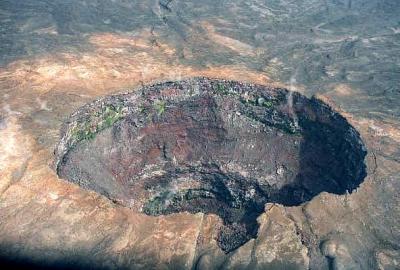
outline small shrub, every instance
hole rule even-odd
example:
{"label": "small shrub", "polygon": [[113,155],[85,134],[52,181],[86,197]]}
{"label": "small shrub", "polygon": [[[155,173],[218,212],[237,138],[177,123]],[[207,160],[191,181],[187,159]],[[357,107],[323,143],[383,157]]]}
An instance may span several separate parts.
{"label": "small shrub", "polygon": [[166,106],[166,102],[164,101],[158,101],[154,103],[154,108],[157,112],[157,115],[160,116],[165,112]]}

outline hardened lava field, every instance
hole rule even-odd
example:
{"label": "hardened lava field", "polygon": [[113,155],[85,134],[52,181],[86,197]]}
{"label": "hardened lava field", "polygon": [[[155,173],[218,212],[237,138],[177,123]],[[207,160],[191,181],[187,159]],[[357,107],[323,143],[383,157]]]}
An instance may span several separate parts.
{"label": "hardened lava field", "polygon": [[366,151],[358,133],[343,117],[321,101],[282,89],[230,81],[195,78],[176,82],[167,82],[145,87],[130,93],[106,97],[86,105],[73,114],[63,128],[61,140],[56,150],[56,169],[59,176],[84,188],[93,190],[121,204],[150,215],[163,215],[185,211],[217,214],[224,221],[216,240],[223,251],[230,252],[258,235],[257,217],[264,211],[264,205],[270,201],[288,206],[294,206],[310,200],[323,191],[336,194],[344,194],[357,188],[366,176],[366,167],[364,161]]}

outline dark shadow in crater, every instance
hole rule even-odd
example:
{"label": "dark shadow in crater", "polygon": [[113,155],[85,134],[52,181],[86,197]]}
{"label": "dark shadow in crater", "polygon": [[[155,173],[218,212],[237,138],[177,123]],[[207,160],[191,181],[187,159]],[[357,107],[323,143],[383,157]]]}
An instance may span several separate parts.
{"label": "dark shadow in crater", "polygon": [[[295,206],[310,200],[315,196],[322,192],[327,192],[335,194],[342,195],[348,192],[350,193],[359,186],[366,176],[366,167],[364,161],[366,155],[366,151],[358,133],[342,116],[334,112],[328,106],[317,99],[311,98],[308,103],[309,107],[313,109],[307,112],[302,105],[295,102],[298,123],[302,131],[303,140],[301,144],[299,157],[300,165],[300,169],[297,174],[293,185],[288,185],[282,188],[278,193],[271,196],[271,201],[282,204],[286,206]],[[314,115],[310,118],[311,113]]]}
{"label": "dark shadow in crater", "polygon": [[270,201],[288,206],[300,205],[324,191],[336,194],[344,194],[357,188],[366,176],[366,167],[364,161],[366,151],[358,133],[345,119],[321,101],[284,90],[230,81],[222,81],[197,78],[191,80],[164,83],[146,87],[133,93],[108,97],[85,106],[74,114],[64,128],[62,139],[56,151],[56,161],[57,173],[62,177],[85,188],[97,191],[115,201],[150,215],[162,215],[185,211],[192,212],[216,213],[223,221],[217,240],[221,249],[228,253],[257,235],[258,227],[257,218],[264,210],[264,205]]}

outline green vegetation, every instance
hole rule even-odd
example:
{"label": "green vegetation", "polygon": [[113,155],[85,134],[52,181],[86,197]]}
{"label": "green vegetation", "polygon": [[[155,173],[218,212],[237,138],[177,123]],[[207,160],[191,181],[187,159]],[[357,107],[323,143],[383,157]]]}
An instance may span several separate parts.
{"label": "green vegetation", "polygon": [[265,98],[261,96],[254,96],[247,98],[245,98],[239,93],[229,89],[227,86],[221,83],[217,83],[216,86],[215,90],[218,94],[222,95],[239,96],[240,100],[243,104],[265,107],[266,108],[271,109],[275,106],[279,105],[281,102],[285,100],[285,96],[272,97]]}
{"label": "green vegetation", "polygon": [[260,106],[266,108],[271,109],[276,106],[280,104],[280,100],[275,98],[266,99],[263,97],[256,97],[258,96],[247,99],[243,99],[242,97],[240,101],[244,104],[247,104],[255,106]]}
{"label": "green vegetation", "polygon": [[139,112],[141,113],[145,113],[147,109],[146,108],[143,104],[140,104],[138,108],[139,108]]}
{"label": "green vegetation", "polygon": [[157,115],[160,116],[165,112],[166,108],[166,102],[161,100],[162,101],[158,101],[153,104],[154,108],[157,112]]}
{"label": "green vegetation", "polygon": [[122,107],[107,106],[103,115],[103,121],[100,122],[98,128],[103,129],[107,127],[109,127],[122,118],[123,118],[122,109]]}
{"label": "green vegetation", "polygon": [[218,93],[225,95],[229,93],[226,88],[225,85],[224,85],[220,83],[219,84],[218,82],[217,87],[216,89]]}
{"label": "green vegetation", "polygon": [[124,117],[123,111],[123,107],[119,105],[116,106],[112,105],[106,105],[103,109],[92,116],[86,121],[79,123],[72,129],[71,133],[71,137],[74,143],[84,140],[88,140],[93,139],[98,132],[112,126],[116,122]]}
{"label": "green vegetation", "polygon": [[191,200],[199,198],[214,198],[214,195],[210,192],[205,190],[199,189],[187,189],[189,190],[184,190],[173,193],[167,190],[162,192],[158,195],[149,200],[143,207],[143,212],[149,215],[155,215],[166,214],[173,209],[179,208],[179,206]]}
{"label": "green vegetation", "polygon": [[268,119],[261,117],[258,116],[252,112],[246,111],[245,110],[244,115],[256,122],[261,123],[265,125],[277,128],[289,134],[295,135],[300,133],[300,128],[296,126],[295,122],[291,119],[282,115],[278,117],[275,118],[277,119]]}
{"label": "green vegetation", "polygon": [[223,95],[238,96],[239,94],[231,89],[225,85],[221,83],[217,83],[215,88],[214,89],[218,94]]}
{"label": "green vegetation", "polygon": [[185,194],[185,190],[177,193],[171,193],[170,191],[166,190],[149,200],[143,207],[143,212],[149,215],[159,215],[165,213],[169,206],[173,205],[182,200]]}
{"label": "green vegetation", "polygon": [[[281,102],[286,102],[286,95],[268,96],[251,96],[245,97],[234,91],[229,91],[226,85],[221,83],[217,83],[215,89],[216,93],[222,95],[226,95],[239,96],[240,102],[243,104],[266,108],[268,112],[276,114],[277,112],[276,107],[283,103]],[[290,134],[297,134],[299,131],[299,129],[290,118],[284,117],[283,115],[277,120],[266,120],[257,116],[253,112],[245,111],[244,114],[251,119],[258,122],[281,129],[281,130]]]}
{"label": "green vegetation", "polygon": [[271,101],[266,101],[261,105],[264,107],[270,108],[274,106],[273,102]]}
{"label": "green vegetation", "polygon": [[282,102],[282,99],[276,98],[267,99],[263,97],[253,97],[250,99],[245,99],[241,98],[240,100],[243,104],[261,107],[266,108],[269,113],[276,115],[275,119],[268,119],[264,117],[260,117],[256,115],[253,111],[247,110],[244,113],[247,117],[257,122],[270,126],[275,127],[289,134],[298,134],[300,131],[294,122],[290,117],[281,114],[274,108]]}

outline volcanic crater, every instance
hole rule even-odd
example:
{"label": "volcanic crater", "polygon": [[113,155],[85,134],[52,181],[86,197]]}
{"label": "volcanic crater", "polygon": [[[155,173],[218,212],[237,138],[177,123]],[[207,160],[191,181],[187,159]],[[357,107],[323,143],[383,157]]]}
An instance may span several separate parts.
{"label": "volcanic crater", "polygon": [[256,236],[258,229],[257,217],[263,212],[265,203],[277,203],[287,206],[296,206],[310,200],[321,192],[340,194],[351,193],[366,177],[366,166],[364,162],[366,151],[359,134],[343,117],[317,98],[308,98],[298,93],[283,89],[231,81],[202,78],[194,78],[175,82],[166,82],[144,87],[133,92],[105,97],[88,104],[72,114],[62,130],[61,140],[56,149],[56,171],[60,177],[87,189],[95,191],[118,203],[149,215],[163,215],[186,211],[192,213],[214,213],[224,221],[216,240],[221,249],[226,252],[234,250]]}

